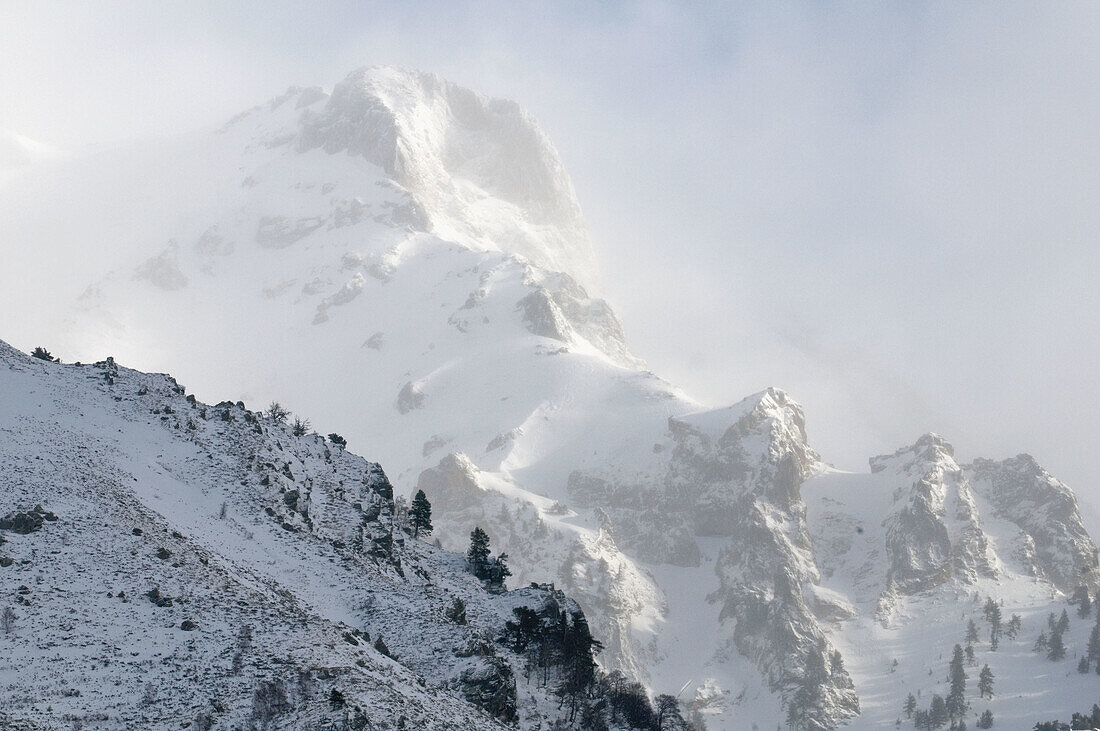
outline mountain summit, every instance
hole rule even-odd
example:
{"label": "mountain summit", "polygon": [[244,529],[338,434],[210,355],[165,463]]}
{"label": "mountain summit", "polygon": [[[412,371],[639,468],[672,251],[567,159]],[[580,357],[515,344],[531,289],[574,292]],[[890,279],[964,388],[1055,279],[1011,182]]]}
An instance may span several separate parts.
{"label": "mountain summit", "polygon": [[356,70],[336,87],[321,109],[303,114],[297,148],[303,151],[318,147],[331,154],[346,152],[378,165],[416,198],[426,211],[433,229],[446,238],[467,237],[488,248],[519,254],[542,267],[587,281],[595,276],[594,257],[571,182],[552,144],[528,113],[514,102],[487,98],[428,73],[383,67]]}

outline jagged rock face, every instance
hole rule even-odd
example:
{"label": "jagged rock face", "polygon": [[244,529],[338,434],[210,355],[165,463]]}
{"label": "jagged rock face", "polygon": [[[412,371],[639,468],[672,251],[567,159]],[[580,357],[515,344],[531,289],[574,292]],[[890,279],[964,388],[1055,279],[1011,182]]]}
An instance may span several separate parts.
{"label": "jagged rock face", "polygon": [[901,449],[893,455],[871,458],[872,473],[888,472],[895,475],[901,484],[893,495],[895,508],[886,520],[885,544],[889,563],[887,583],[905,593],[922,591],[943,583],[953,577],[972,583],[979,575],[993,575],[995,571],[991,558],[988,540],[982,528],[966,476],[954,460],[952,447],[938,435],[923,435],[912,447]]}
{"label": "jagged rock face", "polygon": [[529,267],[524,280],[535,289],[516,305],[522,310],[525,324],[532,333],[571,344],[576,342],[578,336],[624,367],[638,367],[641,363],[627,348],[621,323],[605,300],[590,297],[588,293],[572,276],[559,272],[544,274]]}
{"label": "jagged rock face", "polygon": [[660,482],[623,481],[610,475],[575,471],[568,480],[571,499],[580,506],[598,506],[614,527],[615,539],[625,550],[648,561],[691,567],[701,562],[698,538],[721,537],[727,542],[714,562],[717,584],[707,599],[719,606],[719,644],[710,663],[736,653],[748,658],[761,670],[769,687],[789,702],[806,706],[806,720],[827,729],[859,712],[859,703],[850,677],[843,669],[808,678],[804,672],[811,653],[832,653],[834,649],[809,605],[807,595],[817,577],[799,489],[805,478],[824,467],[807,443],[802,408],[781,391],[770,389],[729,408],[670,418],[665,441],[656,445]]}
{"label": "jagged rock face", "polygon": [[[719,529],[731,537],[715,566],[721,583],[710,599],[721,603],[722,633],[734,648],[757,664],[773,689],[783,694],[785,703],[804,707],[803,719],[810,727],[829,728],[859,713],[859,702],[851,679],[844,669],[808,676],[811,653],[831,654],[834,650],[808,603],[810,587],[818,578],[806,529],[805,508],[798,490],[806,477],[821,466],[817,456],[807,445],[801,408],[780,391],[770,390],[714,443],[709,439],[703,422],[694,428],[680,428],[675,456],[690,467],[696,481],[712,487],[702,493],[706,509],[723,513],[725,520],[697,523],[703,531]],[[714,477],[723,473],[739,477],[740,492],[716,490]]]}
{"label": "jagged rock face", "polygon": [[[780,390],[770,389],[729,408],[669,418],[666,443],[655,445],[663,472],[657,485],[637,481],[623,482],[580,471],[570,474],[568,485],[571,498],[581,506],[598,506],[609,514],[618,542],[649,561],[687,566],[698,565],[699,557],[695,536],[732,536],[742,529],[746,508],[759,498],[780,509],[798,514],[800,509],[799,484],[821,463],[806,443],[803,409]],[[803,549],[808,544],[800,533],[795,540]]]}
{"label": "jagged rock face", "polygon": [[[783,510],[797,510],[801,502],[798,490],[803,480],[820,462],[807,443],[802,408],[777,388],[768,390],[729,409],[669,419],[669,429],[674,445],[667,479],[670,489],[690,495],[694,525],[699,535],[731,535],[738,523],[738,504],[747,496],[764,499]],[[733,416],[738,418],[726,426]]]}
{"label": "jagged rock face", "polygon": [[1025,454],[998,462],[981,458],[964,467],[976,493],[991,504],[995,515],[1016,525],[1033,551],[1025,559],[1034,575],[1044,578],[1064,592],[1071,592],[1082,584],[1094,591],[1100,584],[1096,548],[1083,523],[1074,494],[1070,489],[1047,473],[1031,456]]}

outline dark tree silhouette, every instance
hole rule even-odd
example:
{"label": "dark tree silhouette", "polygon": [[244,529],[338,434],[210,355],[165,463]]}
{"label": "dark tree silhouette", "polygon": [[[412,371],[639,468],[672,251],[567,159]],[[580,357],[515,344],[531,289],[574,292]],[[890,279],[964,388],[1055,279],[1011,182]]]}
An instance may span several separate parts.
{"label": "dark tree silhouette", "polygon": [[467,559],[470,571],[479,578],[484,580],[489,578],[489,568],[490,542],[488,534],[479,527],[475,527],[470,536],[471,541],[467,553]]}
{"label": "dark tree silhouette", "polygon": [[431,504],[427,499],[423,490],[418,490],[413,499],[409,512],[409,516],[413,532],[414,538],[418,538],[421,531],[428,535],[434,530],[431,521]]}

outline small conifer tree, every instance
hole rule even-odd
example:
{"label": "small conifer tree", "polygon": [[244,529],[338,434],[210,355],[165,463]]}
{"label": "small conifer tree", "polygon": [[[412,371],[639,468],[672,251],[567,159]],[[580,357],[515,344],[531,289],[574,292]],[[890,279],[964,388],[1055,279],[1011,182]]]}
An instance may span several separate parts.
{"label": "small conifer tree", "polygon": [[1066,650],[1063,639],[1063,632],[1055,630],[1051,635],[1049,641],[1049,646],[1047,656],[1051,661],[1058,661],[1064,658],[1066,654]]}
{"label": "small conifer tree", "polygon": [[907,718],[911,718],[916,709],[917,703],[916,697],[910,692],[907,697],[904,703],[903,708]]}
{"label": "small conifer tree", "polygon": [[938,694],[934,694],[929,709],[929,721],[933,728],[938,728],[946,724],[950,720],[950,715],[944,698]]}
{"label": "small conifer tree", "polygon": [[276,423],[285,423],[290,413],[278,402],[272,401],[265,413],[265,416]]}
{"label": "small conifer tree", "polygon": [[446,610],[445,615],[449,620],[459,625],[464,625],[467,623],[466,612],[466,607],[463,601],[459,597],[454,597],[451,607]]}
{"label": "small conifer tree", "polygon": [[945,700],[948,712],[951,718],[959,718],[964,715],[968,707],[965,697],[965,690],[967,675],[964,668],[964,654],[961,645],[956,644],[953,651],[953,655],[949,665],[950,690]]}
{"label": "small conifer tree", "polygon": [[475,528],[470,535],[471,542],[467,552],[467,560],[471,573],[483,580],[489,578],[489,558],[490,552],[489,547],[490,543],[489,536],[479,526]]}
{"label": "small conifer tree", "polygon": [[409,512],[410,521],[413,531],[414,538],[418,538],[421,531],[428,535],[434,530],[431,521],[431,505],[426,496],[423,490],[418,490],[413,499]]}
{"label": "small conifer tree", "polygon": [[994,675],[988,664],[985,664],[979,674],[978,689],[981,698],[993,698]]}

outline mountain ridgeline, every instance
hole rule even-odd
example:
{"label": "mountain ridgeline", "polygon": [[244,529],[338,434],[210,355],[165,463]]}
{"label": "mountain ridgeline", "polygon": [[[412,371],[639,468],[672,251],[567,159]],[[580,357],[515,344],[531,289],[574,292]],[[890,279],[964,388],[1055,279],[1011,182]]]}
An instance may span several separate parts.
{"label": "mountain ridgeline", "polygon": [[[591,634],[582,608],[548,584],[510,591],[496,576],[483,581],[467,559],[413,538],[416,527],[430,533],[430,521],[413,518],[380,466],[346,451],[335,433],[327,439],[287,421],[285,411],[253,412],[240,403],[202,404],[171,377],[127,370],[110,359],[85,366],[29,357],[0,342],[0,434],[5,503],[16,507],[0,519],[0,565],[4,578],[5,703],[0,722],[6,728],[54,728],[60,719],[66,726],[241,728],[497,728],[578,723],[587,728],[656,729],[658,712],[640,684],[599,670],[594,658],[602,646]],[[676,703],[663,712],[688,728]]]}
{"label": "mountain ridgeline", "polygon": [[[167,531],[165,550],[202,552],[225,578],[199,577],[206,616],[190,620],[217,633],[209,652],[227,652],[245,619],[236,592],[256,611],[324,619],[292,626],[293,643],[253,632],[252,647],[267,643],[289,673],[322,661],[354,675],[387,667],[423,728],[513,721],[523,728],[684,722],[713,729],[876,727],[911,719],[949,691],[944,670],[956,642],[997,676],[997,694],[952,695],[954,719],[973,727],[987,709],[1002,723],[1021,723],[1086,707],[1097,680],[1071,666],[1086,650],[1088,627],[1077,620],[1057,635],[1069,652],[1056,660],[1031,650],[1050,615],[1100,588],[1097,554],[1072,493],[1028,456],[957,464],[950,443],[930,433],[856,474],[835,470],[811,447],[804,410],[787,393],[772,387],[724,409],[703,405],[651,372],[631,351],[614,310],[600,296],[596,259],[572,184],[549,138],[519,105],[482,96],[427,73],[378,68],[357,70],[329,91],[294,88],[211,131],[20,167],[1,182],[0,214],[57,264],[45,275],[0,273],[0,305],[22,314],[4,337],[93,362],[110,354],[148,370],[171,370],[201,395],[235,400],[212,408],[118,390],[146,378],[121,368],[112,387],[107,366],[49,366],[6,351],[12,394],[54,403],[60,398],[26,374],[94,387],[109,418],[87,417],[79,444],[48,444],[52,427],[39,423],[25,438],[7,410],[6,443],[38,448],[5,457],[26,476],[49,464],[51,449],[73,463],[65,480],[35,479],[36,491],[77,481],[76,455],[108,450],[111,475],[80,491],[87,531],[67,534],[70,548],[89,541],[118,561],[153,548],[110,521],[141,514]],[[462,559],[477,528],[506,563],[518,592],[487,592]],[[235,403],[277,400],[342,434],[340,444],[271,423]],[[432,537],[452,554],[388,529],[419,490],[431,504]],[[323,686],[365,709],[373,687],[327,669]],[[34,500],[29,487],[0,508],[23,512],[39,502],[66,524],[68,493]],[[63,319],[26,306],[26,290],[46,287],[72,306]],[[136,452],[119,437],[150,421],[173,439]],[[343,440],[384,463],[391,497],[371,488],[383,474],[341,447]],[[579,649],[571,663],[547,666],[548,637]],[[148,568],[171,566],[156,558],[109,592],[132,597]],[[91,205],[56,216],[57,200],[79,201],[102,189]],[[992,625],[989,600],[1016,628],[1011,638]],[[254,687],[237,679],[233,694],[239,716]],[[290,681],[267,660],[252,678]],[[176,599],[185,588],[165,574],[159,590]],[[155,652],[183,658],[188,637]],[[51,684],[45,667],[18,682]],[[224,500],[232,521],[209,521]],[[909,695],[926,706],[902,712]],[[89,578],[102,572],[74,557]]]}

